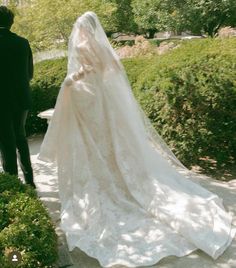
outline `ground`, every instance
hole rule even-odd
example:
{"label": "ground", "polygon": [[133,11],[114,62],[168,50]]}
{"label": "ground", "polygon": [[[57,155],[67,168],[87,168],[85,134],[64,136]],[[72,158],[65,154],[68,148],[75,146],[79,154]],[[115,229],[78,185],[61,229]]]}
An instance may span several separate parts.
{"label": "ground", "polygon": [[[59,227],[60,219],[60,203],[58,195],[58,189],[56,172],[56,168],[53,164],[45,163],[37,159],[40,147],[43,138],[42,134],[29,138],[30,149],[35,177],[35,182],[37,186],[37,191],[38,195],[48,209],[52,219],[57,226],[56,230],[59,237],[59,253],[60,257],[56,267],[87,268],[97,268],[101,267],[96,259],[90,257],[79,249],[69,252],[66,243],[65,237]],[[210,257],[201,251],[199,250],[187,256],[179,258],[172,256],[164,258],[157,264],[149,267],[156,268],[232,268],[236,268],[236,238],[234,238],[233,242],[227,250],[215,261]],[[223,199],[225,208],[234,216],[233,224],[236,226],[236,177],[234,172],[232,170],[229,177],[231,180],[227,179],[227,181],[214,180],[202,174],[198,174],[193,180],[196,181],[209,190],[217,194]],[[114,266],[111,268],[124,268],[124,266]],[[220,175],[218,173],[218,180]]]}

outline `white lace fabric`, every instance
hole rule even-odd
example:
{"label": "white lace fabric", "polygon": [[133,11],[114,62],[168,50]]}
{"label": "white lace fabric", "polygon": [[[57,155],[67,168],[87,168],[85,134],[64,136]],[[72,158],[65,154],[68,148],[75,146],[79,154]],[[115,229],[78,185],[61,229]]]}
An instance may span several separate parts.
{"label": "white lace fabric", "polygon": [[218,258],[230,244],[235,234],[235,229],[231,227],[232,218],[225,210],[219,197],[215,194],[192,182],[176,169],[181,168],[187,170],[171,151],[152,126],[149,120],[139,106],[133,95],[123,67],[108,41],[96,15],[88,11],[76,21],[70,38],[68,72],[60,90],[54,113],[40,151],[39,158],[45,161],[56,161],[58,168],[58,181],[61,206],[61,228],[65,232],[70,251],[77,247],[98,260],[103,267],[110,267],[117,264],[132,267],[152,265],[168,255],[183,256],[197,249],[201,249],[213,258]]}

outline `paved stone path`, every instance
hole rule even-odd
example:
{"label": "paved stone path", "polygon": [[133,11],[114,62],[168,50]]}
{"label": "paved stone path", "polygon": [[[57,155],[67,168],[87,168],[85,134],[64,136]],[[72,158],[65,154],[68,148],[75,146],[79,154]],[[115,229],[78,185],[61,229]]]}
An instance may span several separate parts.
{"label": "paved stone path", "polygon": [[[101,267],[96,259],[90,257],[79,249],[76,249],[71,252],[68,251],[64,234],[59,228],[60,218],[60,204],[58,194],[58,189],[56,171],[56,167],[51,164],[45,163],[37,159],[37,157],[43,136],[38,135],[29,139],[31,155],[35,176],[35,181],[37,188],[38,195],[48,209],[51,216],[56,225],[56,231],[59,237],[59,252],[60,258],[57,267],[86,268],[97,268]],[[174,256],[163,258],[158,264],[148,267],[157,268],[236,268],[236,237],[229,248],[225,252],[224,254],[215,261],[207,255],[199,250],[187,256],[179,258]],[[199,183],[211,191],[217,193],[222,199],[223,197],[225,207],[234,215],[234,224],[236,227],[236,178],[235,178],[229,182],[221,182],[214,180],[202,175],[198,175],[196,179]],[[111,267],[114,268],[124,268],[124,266],[116,266]]]}

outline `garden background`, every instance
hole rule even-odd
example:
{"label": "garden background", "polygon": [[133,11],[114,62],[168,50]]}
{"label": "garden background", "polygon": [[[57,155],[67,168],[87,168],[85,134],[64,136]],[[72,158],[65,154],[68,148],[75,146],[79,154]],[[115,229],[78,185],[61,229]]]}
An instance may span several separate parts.
{"label": "garden background", "polygon": [[[189,168],[198,165],[198,169],[217,178],[228,180],[235,171],[236,141],[236,83],[235,79],[236,67],[236,43],[235,39],[236,32],[233,28],[236,24],[236,2],[232,0],[219,0],[215,1],[207,0],[198,1],[194,0],[173,1],[167,0],[85,0],[81,1],[73,0],[11,0],[6,2],[15,11],[16,17],[13,30],[29,39],[35,56],[35,61],[42,61],[49,54],[54,55],[54,59],[35,64],[35,77],[32,82],[33,98],[34,105],[28,120],[27,131],[29,135],[46,131],[47,123],[41,119],[37,118],[37,114],[46,109],[54,107],[60,85],[66,74],[66,58],[58,60],[55,57],[66,54],[68,40],[73,24],[78,16],[88,10],[92,10],[97,13],[111,42],[121,56],[129,77],[135,95],[157,130],[180,160]],[[174,38],[183,33],[187,35],[196,35],[202,39],[188,39]],[[161,32],[168,33],[160,38],[154,38]],[[172,39],[162,37],[172,35]],[[121,34],[126,35],[123,39]]]}
{"label": "garden background", "polygon": [[[37,116],[40,112],[54,107],[59,90],[67,70],[67,60],[66,53],[68,40],[73,24],[78,16],[89,10],[94,11],[98,16],[113,46],[121,57],[129,78],[135,96],[159,133],[177,156],[188,168],[222,181],[229,181],[236,178],[235,160],[236,156],[236,28],[236,1],[232,0],[161,0],[52,0],[10,0],[1,2],[13,9],[16,15],[12,31],[27,38],[33,50],[35,62],[35,75],[31,84],[32,88],[33,106],[27,121],[27,133],[31,140],[46,132],[47,122]],[[7,268],[7,252],[12,244],[26,254],[22,267],[48,267],[56,261],[55,234],[49,219],[32,191],[16,183],[13,178],[3,176],[0,190],[0,214],[5,220],[0,221],[0,249],[2,253],[0,260]],[[51,252],[39,251],[46,242],[46,236],[51,237],[48,246]],[[37,228],[30,222],[41,217]],[[37,235],[30,240],[24,239],[31,232]],[[19,207],[14,206],[19,200]],[[28,224],[29,228],[24,227]]]}

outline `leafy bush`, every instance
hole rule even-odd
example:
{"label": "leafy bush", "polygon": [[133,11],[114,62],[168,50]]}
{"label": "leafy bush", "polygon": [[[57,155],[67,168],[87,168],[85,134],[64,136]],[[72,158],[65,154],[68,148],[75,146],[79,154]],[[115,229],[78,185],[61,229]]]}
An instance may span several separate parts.
{"label": "leafy bush", "polygon": [[110,40],[110,44],[111,43],[113,47],[117,48],[125,46],[133,46],[135,44],[135,40],[120,40],[118,41],[114,40]]}
{"label": "leafy bush", "polygon": [[8,268],[12,267],[8,259],[8,255],[11,251],[16,250],[20,252],[22,256],[22,262],[16,267],[25,268],[29,268],[52,267],[53,263],[57,260],[57,237],[51,220],[45,208],[42,203],[37,197],[35,190],[31,186],[22,184],[17,177],[6,174],[0,173],[0,267]]}
{"label": "leafy bush", "polygon": [[[208,156],[215,159],[220,164],[226,161],[235,161],[236,149],[236,63],[236,39],[221,40],[211,39],[204,40],[194,40],[190,42],[184,42],[181,47],[170,52],[165,55],[153,58],[145,59],[140,58],[135,60],[135,68],[139,70],[137,76],[132,72],[128,72],[136,96],[146,113],[152,121],[157,130],[167,142],[176,154],[186,165],[196,163],[199,157]],[[125,64],[130,66],[133,60],[125,60]]]}
{"label": "leafy bush", "polygon": [[[141,57],[123,60],[131,84],[135,95],[142,107],[153,123],[156,129],[169,145],[174,152],[186,166],[197,163],[199,157],[208,156],[217,160],[219,164],[226,161],[233,161],[236,154],[236,69],[236,39],[206,39],[181,42],[181,46],[161,56]],[[35,117],[37,113],[54,106],[57,94],[66,72],[66,59],[51,61],[46,61],[36,65],[36,74],[33,85],[34,110],[28,122],[28,128],[29,132],[45,131],[47,126],[46,121]]]}
{"label": "leafy bush", "polygon": [[54,60],[46,60],[39,63],[35,64],[35,71],[34,78],[31,85],[32,91],[32,100],[33,104],[27,120],[26,130],[28,135],[45,132],[47,128],[47,122],[37,116],[39,113],[55,106],[56,100],[61,84],[65,77],[67,69],[67,60],[64,58],[60,59]]}
{"label": "leafy bush", "polygon": [[188,41],[190,40],[182,40],[178,38],[167,38],[165,39],[149,39],[148,41],[152,44],[156,46],[160,46],[161,44],[161,43],[165,42],[169,43],[167,42],[171,42],[175,44],[176,45],[182,44],[183,42]]}

